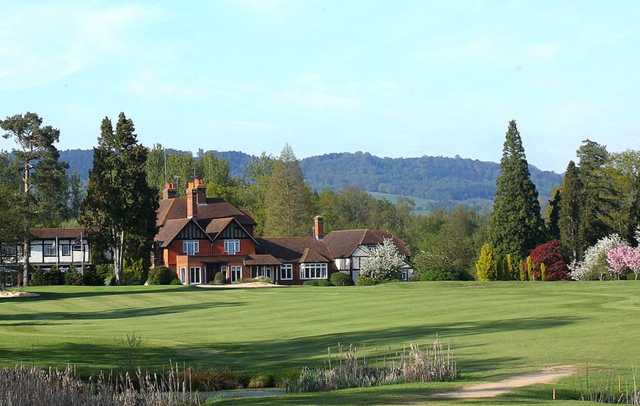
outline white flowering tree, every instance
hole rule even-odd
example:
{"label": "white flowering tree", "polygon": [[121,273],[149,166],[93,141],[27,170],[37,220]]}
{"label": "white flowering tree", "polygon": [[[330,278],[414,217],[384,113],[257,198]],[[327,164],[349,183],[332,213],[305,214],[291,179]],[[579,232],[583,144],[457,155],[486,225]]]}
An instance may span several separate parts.
{"label": "white flowering tree", "polygon": [[377,281],[386,281],[400,278],[401,274],[401,269],[405,262],[405,257],[397,248],[391,239],[385,238],[382,244],[371,249],[371,255],[361,264],[360,276],[368,278]]}
{"label": "white flowering tree", "polygon": [[596,242],[593,246],[589,247],[585,252],[583,261],[572,263],[569,267],[571,271],[571,277],[575,280],[603,280],[612,272],[608,260],[608,255],[609,251],[621,246],[627,245],[618,234],[613,234],[602,238]]}

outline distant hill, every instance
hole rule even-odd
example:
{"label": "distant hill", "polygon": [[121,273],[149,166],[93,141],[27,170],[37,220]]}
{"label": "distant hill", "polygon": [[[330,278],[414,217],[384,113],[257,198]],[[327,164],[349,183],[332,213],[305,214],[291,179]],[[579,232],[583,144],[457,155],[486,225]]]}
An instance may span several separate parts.
{"label": "distant hill", "polygon": [[[460,158],[434,157],[426,156],[415,158],[381,158],[368,153],[358,152],[356,153],[334,153],[310,157],[300,161],[305,178],[315,190],[331,189],[339,190],[352,185],[381,198],[396,200],[401,197],[407,197],[415,200],[417,211],[429,211],[435,208],[450,208],[461,203],[481,210],[490,207],[495,191],[495,184],[499,171],[499,163]],[[61,150],[61,158],[69,163],[71,170],[77,172],[85,181],[92,164],[93,150]],[[547,201],[553,188],[560,184],[562,175],[530,166],[531,176],[536,185],[542,201]],[[231,175],[244,178],[247,165],[253,156],[237,151],[213,151],[219,157],[229,162]]]}

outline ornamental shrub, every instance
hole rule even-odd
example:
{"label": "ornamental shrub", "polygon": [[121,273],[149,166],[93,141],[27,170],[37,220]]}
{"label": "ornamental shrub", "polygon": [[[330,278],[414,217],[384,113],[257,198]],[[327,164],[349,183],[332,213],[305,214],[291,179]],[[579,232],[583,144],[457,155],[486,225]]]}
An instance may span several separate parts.
{"label": "ornamental shrub", "polygon": [[614,248],[625,244],[618,234],[614,234],[604,237],[599,240],[592,246],[586,249],[583,261],[572,263],[570,267],[571,274],[571,278],[577,280],[602,280],[607,278],[610,272],[609,265],[607,261],[607,253]]}
{"label": "ornamental shrub", "polygon": [[385,238],[382,244],[371,249],[370,255],[366,260],[362,261],[360,275],[379,281],[387,281],[401,279],[401,269],[405,262],[405,258],[400,252],[391,239]]}
{"label": "ornamental shrub", "polygon": [[64,274],[64,280],[66,285],[82,285],[84,284],[83,277],[79,270],[78,270],[74,267],[70,267]]}
{"label": "ornamental shrub", "polygon": [[490,243],[486,243],[482,245],[478,259],[475,265],[476,275],[476,279],[479,281],[487,281],[496,279],[495,270],[496,264],[495,255],[492,247]]}
{"label": "ornamental shrub", "polygon": [[134,260],[131,260],[126,263],[124,267],[124,283],[128,285],[139,285],[143,284],[147,280],[148,270],[144,266],[143,259],[138,259]]}
{"label": "ornamental shrub", "polygon": [[37,268],[32,270],[30,284],[36,286],[60,285],[64,284],[64,278],[62,274],[57,266],[52,266],[49,270],[45,270],[41,268]]}
{"label": "ornamental shrub", "polygon": [[247,387],[253,389],[268,388],[274,386],[274,379],[272,375],[266,375],[257,375],[250,378]]}
{"label": "ornamental shrub", "polygon": [[95,267],[89,266],[85,266],[83,276],[83,284],[89,286],[99,286],[104,285],[104,278],[97,271]]}
{"label": "ornamental shrub", "polygon": [[356,282],[357,287],[358,286],[370,286],[378,284],[379,282],[369,277],[360,275]]}
{"label": "ornamental shrub", "polygon": [[341,272],[336,272],[332,274],[331,275],[330,280],[332,285],[339,286],[351,286],[354,284],[353,281],[350,276]]}
{"label": "ornamental shrub", "polygon": [[113,269],[113,264],[99,264],[95,266],[96,272],[102,280],[104,285],[107,286],[114,284],[114,278],[115,280]]}
{"label": "ornamental shrub", "polygon": [[164,266],[160,266],[149,269],[148,275],[147,284],[152,285],[167,285],[171,284],[174,279],[177,279],[175,272]]}
{"label": "ornamental shrub", "polygon": [[221,272],[217,272],[214,276],[213,284],[216,285],[221,285],[226,284],[226,276],[224,272],[220,271]]}
{"label": "ornamental shrub", "polygon": [[530,253],[533,264],[533,272],[535,275],[535,279],[552,281],[569,279],[569,270],[561,250],[561,245],[559,240],[553,240],[536,246]]}
{"label": "ornamental shrub", "polygon": [[612,273],[614,275],[618,278],[625,276],[629,272],[633,272],[637,280],[640,273],[640,248],[628,246],[629,245],[622,245],[610,249],[607,253],[607,262]]}

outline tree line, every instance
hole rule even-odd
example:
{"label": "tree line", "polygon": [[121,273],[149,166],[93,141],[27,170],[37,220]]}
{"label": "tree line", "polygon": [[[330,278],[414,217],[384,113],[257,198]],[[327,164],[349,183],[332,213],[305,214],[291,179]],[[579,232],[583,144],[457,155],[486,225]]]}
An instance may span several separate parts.
{"label": "tree line", "polygon": [[577,151],[578,163],[570,162],[563,180],[546,204],[541,203],[530,173],[521,137],[515,121],[510,122],[506,134],[493,209],[488,215],[464,206],[422,214],[414,214],[415,204],[408,198],[390,202],[353,187],[315,191],[305,182],[299,162],[290,146],[286,145],[279,156],[264,154],[251,158],[244,177],[231,176],[228,162],[209,152],[200,151],[195,155],[169,150],[158,144],[146,149],[138,140],[133,121],[121,112],[114,126],[108,117],[102,120],[86,191],[67,171],[56,148],[61,133],[32,112],[0,120],[5,137],[14,139],[18,149],[0,154],[0,188],[6,198],[0,203],[0,225],[3,241],[20,241],[26,247],[30,227],[80,223],[90,229],[96,262],[110,263],[116,283],[126,283],[126,272],[144,273],[149,266],[155,228],[155,213],[162,188],[166,182],[175,182],[179,194],[184,194],[187,181],[196,176],[205,179],[208,197],[221,197],[250,213],[257,222],[256,233],[267,237],[310,235],[313,215],[324,215],[327,230],[353,228],[376,228],[389,230],[407,242],[413,253],[412,261],[420,280],[521,279],[561,277],[567,270],[549,259],[560,257],[566,264],[582,260],[586,248],[613,231],[634,241],[640,207],[640,153],[629,151],[617,154],[609,153],[604,146],[586,139]]}
{"label": "tree line", "polygon": [[636,151],[627,151],[620,153],[609,153],[605,146],[591,140],[584,140],[577,150],[577,162],[569,161],[561,184],[554,191],[543,212],[541,208],[535,186],[531,181],[522,140],[515,121],[511,121],[507,130],[493,210],[490,220],[488,237],[482,247],[475,268],[477,279],[494,279],[547,280],[568,279],[592,247],[610,236],[621,236],[633,246],[637,246],[636,232],[640,215],[640,154]]}

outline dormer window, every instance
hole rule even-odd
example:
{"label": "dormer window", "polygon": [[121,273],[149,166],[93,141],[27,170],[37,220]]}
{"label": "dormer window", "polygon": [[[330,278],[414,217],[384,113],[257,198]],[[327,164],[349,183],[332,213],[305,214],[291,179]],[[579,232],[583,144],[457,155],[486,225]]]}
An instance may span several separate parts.
{"label": "dormer window", "polygon": [[224,250],[226,254],[231,255],[236,255],[239,251],[240,253],[240,240],[238,239],[225,239],[224,242]]}
{"label": "dormer window", "polygon": [[187,241],[183,241],[183,251],[185,255],[192,255],[190,256],[196,255],[199,251],[199,241],[195,240],[185,240]]}

